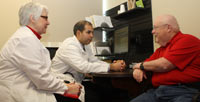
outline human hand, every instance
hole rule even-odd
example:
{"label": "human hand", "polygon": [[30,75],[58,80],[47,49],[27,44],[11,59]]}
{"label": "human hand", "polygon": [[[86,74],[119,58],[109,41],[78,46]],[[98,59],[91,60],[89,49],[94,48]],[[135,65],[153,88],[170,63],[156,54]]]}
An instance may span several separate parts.
{"label": "human hand", "polygon": [[117,62],[121,63],[121,67],[120,71],[121,71],[125,70],[126,64],[124,60],[117,60]]}
{"label": "human hand", "polygon": [[65,85],[69,88],[65,91],[65,94],[63,95],[70,95],[68,94],[72,95],[76,95],[79,96],[80,94],[80,89],[82,88],[80,84],[76,83],[70,83]]}
{"label": "human hand", "polygon": [[133,77],[136,81],[140,83],[141,82],[143,81],[143,76],[146,80],[147,78],[147,77],[144,71],[143,71],[139,68],[140,64],[139,62],[138,65],[137,63],[134,67],[133,65]]}
{"label": "human hand", "polygon": [[123,71],[125,69],[126,65],[124,61],[122,60],[115,60],[115,62],[114,60],[112,64],[110,64],[110,70],[117,71]]}
{"label": "human hand", "polygon": [[126,66],[126,64],[124,60],[119,60],[121,64],[121,71],[125,70]]}

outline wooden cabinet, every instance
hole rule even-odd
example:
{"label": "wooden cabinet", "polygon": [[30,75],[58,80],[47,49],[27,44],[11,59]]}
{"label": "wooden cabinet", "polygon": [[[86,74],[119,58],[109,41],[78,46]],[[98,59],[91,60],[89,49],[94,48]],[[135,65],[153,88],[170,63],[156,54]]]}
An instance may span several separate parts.
{"label": "wooden cabinet", "polygon": [[[144,6],[144,8],[135,8],[128,11],[124,12],[120,14],[117,14],[118,9],[119,11],[120,5],[117,6],[107,11],[106,12],[106,16],[110,16],[115,30],[111,33],[113,34],[109,34],[108,39],[109,39],[113,42],[114,42],[115,36],[114,36],[117,30],[128,27],[128,52],[124,53],[119,53],[115,54],[117,60],[118,59],[123,59],[125,60],[127,64],[129,64],[133,62],[139,62],[144,60],[150,56],[153,52],[153,35],[151,34],[152,28],[152,15],[151,4],[151,0],[143,0]],[[114,43],[112,43],[111,48],[114,53],[114,47],[115,47]],[[127,7],[127,2],[123,3],[125,6],[126,9]]]}

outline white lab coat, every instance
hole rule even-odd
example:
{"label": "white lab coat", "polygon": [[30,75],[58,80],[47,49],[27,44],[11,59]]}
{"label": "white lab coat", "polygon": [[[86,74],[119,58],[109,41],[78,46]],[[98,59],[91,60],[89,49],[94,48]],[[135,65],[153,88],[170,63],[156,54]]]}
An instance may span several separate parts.
{"label": "white lab coat", "polygon": [[94,56],[91,49],[90,45],[85,45],[85,50],[87,51],[84,51],[82,46],[81,44],[76,37],[77,36],[72,36],[74,37],[67,38],[61,45],[57,51],[55,56],[52,61],[52,70],[59,73],[69,72],[72,73],[76,81],[81,83],[84,78],[84,73],[89,73],[93,72],[97,73],[102,72],[106,72],[109,70],[109,66],[110,66],[108,63],[101,61]]}
{"label": "white lab coat", "polygon": [[53,76],[50,72],[50,67],[51,63],[48,50],[41,44],[39,40],[33,33],[30,29],[25,26],[21,27],[20,27],[8,41],[2,49],[1,51],[0,58],[0,102],[56,102],[56,100],[53,94],[54,93],[58,93],[63,94],[67,87],[61,80]]}

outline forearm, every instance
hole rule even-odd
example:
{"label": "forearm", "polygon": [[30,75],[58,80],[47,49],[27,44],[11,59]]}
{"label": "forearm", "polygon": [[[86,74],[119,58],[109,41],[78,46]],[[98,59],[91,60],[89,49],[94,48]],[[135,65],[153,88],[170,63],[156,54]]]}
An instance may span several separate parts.
{"label": "forearm", "polygon": [[143,65],[145,69],[143,69],[147,71],[160,72],[167,72],[175,68],[175,66],[173,64],[163,57],[160,58],[155,60],[144,62]]}

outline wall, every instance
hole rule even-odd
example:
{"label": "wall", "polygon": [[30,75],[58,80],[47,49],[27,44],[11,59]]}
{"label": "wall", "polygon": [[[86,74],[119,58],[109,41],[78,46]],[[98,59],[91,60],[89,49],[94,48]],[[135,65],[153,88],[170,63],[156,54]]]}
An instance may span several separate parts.
{"label": "wall", "polygon": [[[200,8],[200,0],[152,0],[152,11],[153,19],[159,15],[166,14],[170,14],[174,15],[177,19],[179,23],[181,30],[183,33],[187,33],[192,34],[197,37],[200,38],[200,19],[200,14],[198,11]],[[121,4],[122,3],[128,1],[126,0],[106,0],[107,2],[106,10],[107,9],[109,9],[113,7]],[[156,43],[154,47],[155,49],[158,47],[159,47]]]}
{"label": "wall", "polygon": [[[199,38],[200,38],[200,14],[198,10],[200,9],[200,0],[152,0],[152,4],[153,18],[154,19],[159,15],[166,14],[170,14],[174,15],[177,19],[179,23],[181,31],[184,33],[192,34],[193,35]],[[159,47],[156,43],[155,45],[155,48]]]}
{"label": "wall", "polygon": [[2,17],[1,15],[0,23],[1,21],[0,28],[1,28],[0,33],[0,39],[1,37],[0,44],[0,49],[3,45],[8,39],[16,30],[19,26],[18,21],[18,12],[20,5],[28,1],[32,1],[39,2],[42,4],[47,5],[49,10],[49,17],[50,25],[48,26],[47,33],[42,35],[42,37],[41,41],[47,46],[58,46],[59,42],[61,42],[66,38],[73,35],[73,27],[76,22],[80,20],[85,19],[86,16],[97,15],[102,15],[102,0],[4,0],[4,2],[1,2],[0,5],[1,9],[0,10]]}
{"label": "wall", "polygon": [[121,4],[122,3],[126,2],[128,0],[103,0],[103,1],[105,5],[104,4],[104,9],[107,10],[112,8],[116,6]]}
{"label": "wall", "polygon": [[[35,0],[33,1],[38,1],[43,3],[49,6],[50,13],[49,14],[50,25],[49,27],[46,35],[44,35],[42,41],[45,42],[60,42],[66,38],[67,37],[72,35],[72,27],[76,21],[80,19],[84,19],[85,16],[88,16],[94,14],[101,14],[102,10],[102,0],[58,0],[45,0]],[[199,30],[200,24],[200,13],[196,10],[200,9],[199,4],[200,6],[200,0],[166,0],[152,0],[152,4],[153,18],[154,18],[159,15],[168,13],[176,16],[180,25],[182,32],[186,33],[190,33],[200,38],[200,28]],[[4,0],[4,1],[0,3],[0,8],[1,16],[0,23],[1,21],[0,28],[1,28],[0,33],[0,49],[3,45],[8,39],[16,30],[19,26],[18,21],[18,10],[21,4],[32,0]],[[106,2],[105,10],[107,10],[122,3],[128,1],[126,0],[104,0],[104,2]],[[159,46],[155,45],[155,49]],[[84,10],[86,8],[89,10]]]}
{"label": "wall", "polygon": [[40,40],[43,42],[61,42],[66,38],[73,35],[73,27],[74,25],[77,21],[85,19],[85,17],[93,15],[102,15],[102,1],[100,0],[34,0],[32,1],[37,1],[43,4],[48,6],[50,12],[49,13],[49,19],[51,24],[49,26],[47,32],[48,33],[42,36],[44,37]]}
{"label": "wall", "polygon": [[0,10],[1,16],[0,23],[1,21],[0,26],[0,39],[1,37],[0,44],[0,49],[4,44],[16,30],[19,26],[18,19],[18,11],[21,5],[26,2],[30,1],[32,0],[5,0],[0,3]]}

